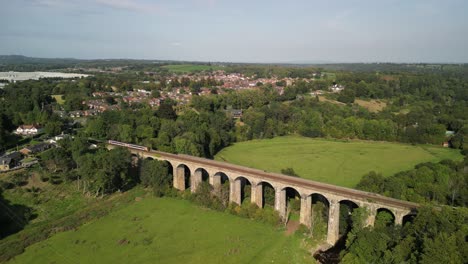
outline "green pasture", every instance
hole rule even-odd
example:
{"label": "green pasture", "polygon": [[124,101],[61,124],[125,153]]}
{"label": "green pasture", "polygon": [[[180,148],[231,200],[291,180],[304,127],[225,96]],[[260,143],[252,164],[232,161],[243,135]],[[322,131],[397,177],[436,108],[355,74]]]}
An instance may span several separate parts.
{"label": "green pasture", "polygon": [[444,159],[462,160],[462,156],[456,150],[429,145],[409,145],[397,143],[365,141],[342,141],[288,136],[262,140],[255,140],[237,143],[220,151],[214,159],[273,172],[278,172],[286,168],[292,168],[300,177],[347,187],[353,187],[358,183],[362,176],[370,171],[375,171],[381,173],[385,176],[389,176],[400,171],[411,169],[418,163],[427,162],[437,162]]}
{"label": "green pasture", "polygon": [[75,230],[58,233],[48,239],[28,247],[24,252],[9,263],[193,263],[315,263],[307,251],[301,247],[301,239],[294,235],[286,236],[283,231],[262,223],[224,213],[203,209],[187,201],[170,198],[162,198],[146,197],[141,200],[133,202],[129,205],[114,211],[102,218],[84,225]]}
{"label": "green pasture", "polygon": [[58,104],[63,105],[65,102],[64,98],[63,100],[63,95],[51,95],[56,101]]}
{"label": "green pasture", "polygon": [[321,73],[326,75],[327,76],[323,79],[332,80],[336,80],[336,74],[332,72],[323,72]]}
{"label": "green pasture", "polygon": [[202,71],[219,70],[223,68],[219,66],[209,65],[205,65],[185,64],[177,64],[175,65],[170,65],[162,66],[162,67],[167,69],[172,72],[177,73],[188,73]]}

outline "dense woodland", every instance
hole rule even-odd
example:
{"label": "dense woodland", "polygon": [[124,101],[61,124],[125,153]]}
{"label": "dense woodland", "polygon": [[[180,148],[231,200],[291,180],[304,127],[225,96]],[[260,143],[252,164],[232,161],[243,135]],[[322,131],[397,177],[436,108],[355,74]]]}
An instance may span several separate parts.
{"label": "dense woodland", "polygon": [[[189,107],[180,108],[174,102],[166,101],[156,110],[143,106],[131,107],[123,104],[121,111],[108,111],[82,122],[60,117],[53,112],[61,108],[51,95],[63,93],[65,101],[63,108],[68,111],[83,109],[82,101],[96,91],[110,91],[112,86],[122,91],[140,87],[151,90],[155,94],[169,88],[165,81],[175,77],[166,71],[149,75],[140,72],[159,67],[133,63],[128,70],[118,74],[102,73],[82,80],[68,81],[50,79],[10,84],[0,91],[0,152],[11,148],[25,141],[11,133],[20,124],[41,124],[45,129],[44,137],[56,135],[64,131],[74,135],[74,139],[61,140],[59,147],[43,152],[38,169],[44,179],[57,184],[73,182],[88,195],[99,196],[129,189],[139,184],[153,188],[156,195],[175,195],[171,189],[171,172],[167,164],[155,161],[134,162],[127,150],[88,149],[88,141],[111,139],[138,144],[165,151],[211,158],[223,148],[235,142],[294,134],[310,137],[323,137],[345,139],[355,139],[441,145],[448,140],[451,147],[467,155],[468,141],[468,80],[464,66],[423,67],[391,65],[379,72],[366,70],[348,71],[335,71],[336,79],[313,77],[324,69],[305,67],[292,67],[260,65],[231,65],[226,71],[243,73],[250,76],[265,77],[269,76],[310,78],[314,81],[297,80],[292,86],[287,86],[281,96],[271,85],[259,85],[258,89],[205,96],[194,96]],[[467,234],[468,213],[466,207],[468,200],[468,186],[467,160],[460,162],[448,161],[421,164],[410,170],[386,178],[374,172],[365,175],[356,188],[426,205],[413,220],[402,227],[392,226],[385,216],[378,220],[374,229],[362,226],[362,212],[353,213],[349,222],[346,248],[342,253],[344,263],[463,263],[468,259]],[[218,210],[227,210],[236,214],[271,223],[277,222],[277,215],[272,211],[262,212],[248,205],[236,209],[226,203],[227,191],[216,197],[210,194],[210,186],[205,186],[190,199],[199,204]],[[375,99],[386,101],[387,105],[382,111],[372,112],[354,103],[357,98],[366,100]],[[326,90],[334,82],[347,87],[342,93],[326,95],[329,101],[321,101],[310,93],[317,90]],[[199,82],[183,81],[182,85],[195,92],[202,87],[216,87],[217,83],[205,79]],[[14,212],[21,212],[22,222],[26,223],[32,216],[28,208],[15,208],[2,198],[0,202]],[[14,188],[23,184],[19,181],[1,182],[1,189]],[[1,226],[10,225],[8,211],[3,210],[0,216]],[[232,119],[230,109],[243,109],[243,116],[240,120]],[[0,234],[1,238],[20,230],[23,226],[15,226]],[[140,82],[146,80],[156,81],[145,86]],[[453,131],[453,135],[446,137],[446,130]],[[271,200],[271,194],[265,198]]]}

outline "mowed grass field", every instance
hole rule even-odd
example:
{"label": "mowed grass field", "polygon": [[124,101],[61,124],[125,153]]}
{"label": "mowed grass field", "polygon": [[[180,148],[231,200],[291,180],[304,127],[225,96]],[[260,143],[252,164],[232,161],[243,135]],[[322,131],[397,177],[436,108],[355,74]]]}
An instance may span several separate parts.
{"label": "mowed grass field", "polygon": [[427,162],[437,162],[444,159],[462,160],[462,156],[457,150],[427,145],[419,145],[415,146],[396,143],[364,141],[344,141],[288,136],[262,140],[255,140],[237,143],[219,152],[214,159],[260,169],[272,172],[281,172],[281,169],[292,168],[300,177],[351,188],[355,187],[363,175],[371,171],[381,172],[384,176],[389,176],[400,171],[411,169],[418,163]]}
{"label": "mowed grass field", "polygon": [[204,209],[184,200],[165,198],[144,197],[141,201],[136,201],[121,209],[117,210],[102,218],[84,225],[73,231],[58,233],[46,240],[28,247],[24,253],[8,263],[177,263],[316,263],[307,251],[301,248],[301,239],[294,235],[286,236],[283,231],[262,223],[215,211]]}
{"label": "mowed grass field", "polygon": [[211,65],[203,65],[185,64],[178,64],[174,65],[167,65],[162,67],[165,68],[172,72],[179,73],[188,73],[198,71],[220,70],[222,67]]}

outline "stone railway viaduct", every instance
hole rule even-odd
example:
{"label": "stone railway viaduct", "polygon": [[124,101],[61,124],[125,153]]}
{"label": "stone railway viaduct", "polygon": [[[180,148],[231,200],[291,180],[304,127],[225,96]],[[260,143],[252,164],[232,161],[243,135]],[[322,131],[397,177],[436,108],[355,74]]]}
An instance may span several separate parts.
{"label": "stone railway viaduct", "polygon": [[203,181],[203,175],[207,176],[209,182],[216,190],[221,188],[222,180],[228,180],[230,188],[229,201],[240,205],[242,201],[242,188],[248,182],[251,187],[251,202],[263,208],[263,186],[270,185],[275,191],[275,200],[274,207],[281,217],[285,217],[287,208],[286,190],[291,189],[296,191],[300,197],[300,223],[310,227],[311,223],[313,198],[319,197],[328,203],[328,220],[327,243],[331,245],[335,244],[339,238],[340,203],[350,203],[355,207],[365,207],[370,214],[365,224],[373,226],[377,213],[383,210],[391,213],[394,217],[395,224],[402,225],[404,218],[415,214],[419,204],[395,199],[372,193],[322,183],[318,182],[250,168],[212,160],[187,155],[175,154],[152,150],[125,143],[109,142],[106,148],[111,149],[117,147],[127,147],[132,154],[144,159],[147,158],[160,160],[169,162],[173,169],[173,187],[182,191],[187,189],[186,179],[188,175],[191,192],[195,192],[197,187]]}

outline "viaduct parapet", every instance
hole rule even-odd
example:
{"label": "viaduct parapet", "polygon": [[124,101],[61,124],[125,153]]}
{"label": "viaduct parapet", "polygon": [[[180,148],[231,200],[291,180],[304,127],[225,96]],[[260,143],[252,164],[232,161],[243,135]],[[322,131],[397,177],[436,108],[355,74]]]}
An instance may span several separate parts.
{"label": "viaduct parapet", "polygon": [[264,195],[263,190],[265,185],[270,185],[275,191],[275,198],[274,207],[281,217],[286,217],[287,204],[286,191],[290,189],[295,190],[300,195],[300,223],[310,227],[312,222],[312,204],[317,197],[328,204],[328,211],[327,243],[333,245],[339,238],[340,203],[350,203],[357,207],[365,207],[369,213],[366,224],[372,226],[374,223],[376,214],[382,210],[390,212],[394,217],[395,225],[402,225],[404,218],[415,214],[419,205],[414,203],[395,199],[376,194],[314,181],[260,170],[213,160],[186,155],[169,153],[152,150],[125,143],[109,142],[106,148],[127,147],[132,154],[144,159],[147,158],[160,160],[169,162],[173,169],[173,188],[183,191],[190,187],[191,192],[195,192],[202,180],[204,175],[215,190],[220,190],[223,181],[230,181],[229,201],[240,205],[242,201],[242,191],[245,184],[250,183],[251,189],[250,200],[262,209],[264,205]]}

